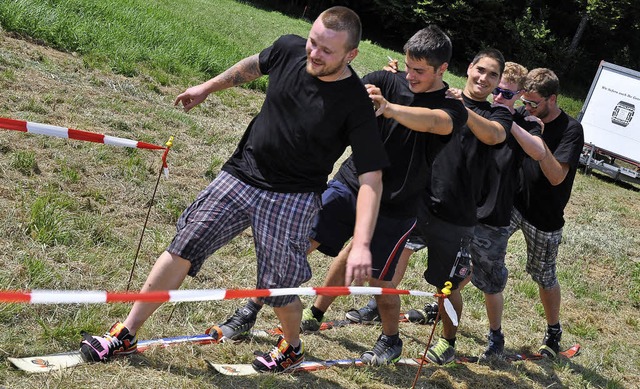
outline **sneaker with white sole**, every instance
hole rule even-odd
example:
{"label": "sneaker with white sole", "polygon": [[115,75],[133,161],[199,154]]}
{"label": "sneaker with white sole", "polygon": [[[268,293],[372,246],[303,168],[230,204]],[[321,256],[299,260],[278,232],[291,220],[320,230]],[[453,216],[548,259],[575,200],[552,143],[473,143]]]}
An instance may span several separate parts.
{"label": "sneaker with white sole", "polygon": [[285,372],[293,368],[303,362],[305,353],[303,344],[301,339],[299,349],[296,351],[283,337],[279,337],[278,341],[275,347],[268,352],[256,357],[256,359],[252,362],[252,366],[259,372]]}
{"label": "sneaker with white sole", "polygon": [[347,312],[345,316],[349,320],[355,323],[362,324],[373,324],[380,323],[381,319],[378,311],[376,301],[375,299],[371,299],[367,305],[359,309],[352,309]]}
{"label": "sneaker with white sole", "polygon": [[432,362],[437,364],[442,365],[452,362],[455,358],[455,348],[451,346],[447,340],[441,337],[433,346],[431,346],[427,352],[426,357]]}
{"label": "sneaker with white sole", "polygon": [[103,362],[116,355],[125,355],[137,352],[137,337],[131,334],[128,328],[120,322],[116,322],[103,336],[93,336],[86,333],[82,333],[83,339],[80,350],[83,359],[89,362]]}
{"label": "sneaker with white sole", "polygon": [[257,317],[257,312],[253,311],[245,305],[234,312],[234,314],[221,324],[212,326],[204,332],[211,335],[217,341],[233,340],[237,339],[247,334],[254,325]]}
{"label": "sneaker with white sole", "polygon": [[402,352],[403,342],[398,336],[395,341],[391,338],[384,334],[381,334],[378,339],[372,350],[366,352],[362,354],[361,358],[364,363],[372,365],[385,365],[397,362],[400,358]]}

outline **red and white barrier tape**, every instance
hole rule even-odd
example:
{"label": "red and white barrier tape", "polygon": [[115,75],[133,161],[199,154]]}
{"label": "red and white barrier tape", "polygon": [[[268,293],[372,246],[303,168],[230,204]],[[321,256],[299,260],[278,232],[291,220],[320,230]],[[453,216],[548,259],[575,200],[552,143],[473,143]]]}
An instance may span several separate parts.
{"label": "red and white barrier tape", "polygon": [[165,147],[143,142],[122,138],[115,137],[86,131],[50,125],[5,118],[0,118],[0,128],[36,134],[79,140],[88,141],[110,145],[133,148],[154,149],[165,149]]}
{"label": "red and white barrier tape", "polygon": [[[167,302],[189,302],[219,300],[258,297],[269,297],[289,295],[326,295],[330,296],[353,295],[380,295],[385,294],[408,295],[428,297],[444,297],[450,293],[447,287],[443,289],[444,294],[437,294],[421,291],[374,287],[301,287],[297,288],[261,289],[221,289],[157,291],[144,293],[70,290],[66,291],[54,290],[10,291],[0,291],[0,303],[58,304],[65,304],[86,303],[90,304],[103,303],[131,302],[136,301],[160,303]],[[445,298],[444,303],[445,310],[456,326],[457,324],[457,316],[449,299]]]}
{"label": "red and white barrier tape", "polygon": [[166,160],[167,153],[172,145],[172,141],[173,137],[167,142],[166,147],[138,141],[122,138],[86,131],[63,127],[0,117],[0,128],[35,134],[46,135],[55,137],[100,143],[108,145],[133,148],[165,150],[162,158],[164,171],[165,175],[168,175],[168,168]]}
{"label": "red and white barrier tape", "polygon": [[301,287],[299,288],[262,289],[215,289],[193,290],[177,290],[146,292],[142,293],[128,292],[89,291],[73,290],[64,291],[56,290],[8,291],[0,291],[0,302],[9,303],[50,304],[83,303],[107,303],[140,301],[149,302],[175,302],[219,300],[258,297],[269,297],[289,295],[327,295],[331,296],[352,295],[367,295],[398,294],[434,297],[434,293],[420,291],[373,287]]}

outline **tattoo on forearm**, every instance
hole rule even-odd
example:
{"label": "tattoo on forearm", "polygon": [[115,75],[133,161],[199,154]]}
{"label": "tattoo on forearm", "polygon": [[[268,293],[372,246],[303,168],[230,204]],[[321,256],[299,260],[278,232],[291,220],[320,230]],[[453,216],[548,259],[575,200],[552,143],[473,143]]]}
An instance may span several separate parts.
{"label": "tattoo on forearm", "polygon": [[230,83],[234,86],[240,85],[258,78],[262,75],[259,68],[258,54],[255,55],[242,60],[221,74],[222,81],[226,83]]}

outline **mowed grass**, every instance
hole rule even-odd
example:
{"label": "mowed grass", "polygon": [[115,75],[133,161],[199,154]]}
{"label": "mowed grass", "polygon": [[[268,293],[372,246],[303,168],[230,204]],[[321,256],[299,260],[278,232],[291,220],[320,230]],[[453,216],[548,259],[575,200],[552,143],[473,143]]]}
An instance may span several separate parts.
{"label": "mowed grass", "polygon": [[[286,31],[305,35],[309,24],[232,1],[155,2],[154,8],[137,1],[108,2],[61,1],[57,2],[13,1],[0,3],[2,30],[0,37],[0,116],[76,128],[160,144],[175,134],[175,146],[169,154],[170,178],[161,179],[154,203],[150,202],[160,164],[160,153],[0,130],[0,261],[0,288],[4,290],[49,289],[125,290],[149,205],[152,210],[133,278],[132,289],[140,288],[156,257],[170,241],[178,215],[219,170],[264,99],[259,82],[255,89],[237,88],[214,95],[188,115],[171,105],[176,95],[192,82],[200,82],[246,55],[252,54]],[[564,346],[582,343],[583,354],[572,360],[424,367],[416,386],[427,388],[620,388],[635,387],[640,377],[638,332],[640,324],[640,220],[638,188],[615,184],[603,177],[578,175],[566,214],[567,222],[557,267],[563,291]],[[267,350],[275,339],[253,339],[245,343],[210,346],[181,346],[44,375],[27,375],[12,368],[6,358],[77,349],[81,330],[99,334],[128,313],[129,304],[89,305],[33,305],[0,303],[0,385],[8,388],[201,387],[329,387],[362,388],[410,387],[418,369],[403,367],[335,369],[307,374],[230,378],[213,374],[203,360],[234,363],[251,361],[253,350]],[[507,259],[510,271],[503,324],[509,352],[534,351],[543,336],[544,318],[536,287],[523,269],[526,258],[523,236],[518,232],[511,240]],[[255,279],[255,255],[249,230],[210,258],[197,278],[187,280],[182,288],[251,288]],[[237,57],[226,54],[220,68],[201,69],[191,63],[172,70],[152,60],[127,59],[129,73],[110,62],[115,52],[154,52],[145,35],[152,26],[159,31],[177,31],[156,44],[158,51],[213,35],[231,42],[226,45],[204,39],[193,47],[193,53],[233,46]],[[229,315],[242,301],[166,304],[142,327],[141,339],[198,333]],[[309,359],[357,357],[372,346],[380,331],[380,327],[354,326],[304,336]],[[464,290],[465,306],[457,344],[460,355],[479,355],[486,345],[487,322],[481,293],[471,285]],[[431,326],[400,325],[405,357],[416,356],[425,349]],[[362,75],[386,62],[387,51],[365,43],[354,65]],[[421,252],[413,258],[401,288],[431,291],[422,277],[427,253]],[[338,298],[327,318],[342,318],[345,310],[366,304],[366,297]],[[315,253],[310,258],[315,276],[307,285],[320,285],[329,263],[327,258]],[[278,324],[272,309],[264,308],[255,328],[270,328]],[[95,44],[68,46],[48,38],[66,34]],[[122,37],[119,44],[100,44],[101,25]],[[8,18],[24,18],[24,26],[19,39],[8,31]],[[422,307],[426,299],[403,297],[403,309]],[[450,84],[460,86],[462,78],[449,75]],[[246,37],[231,36],[244,28]],[[54,27],[67,19],[66,29]]]}

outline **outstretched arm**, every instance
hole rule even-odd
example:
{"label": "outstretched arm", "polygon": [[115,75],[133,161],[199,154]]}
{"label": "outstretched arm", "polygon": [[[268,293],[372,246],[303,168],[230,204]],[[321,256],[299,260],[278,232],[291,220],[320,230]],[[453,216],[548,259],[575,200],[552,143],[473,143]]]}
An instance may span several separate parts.
{"label": "outstretched arm", "polygon": [[259,66],[259,55],[255,54],[240,61],[222,73],[207,81],[199,85],[191,87],[177,97],[173,104],[176,105],[182,103],[185,112],[187,112],[204,101],[208,96],[211,93],[249,82],[262,76]]}
{"label": "outstretched arm", "polygon": [[356,222],[352,241],[351,250],[348,257],[345,278],[345,285],[350,285],[352,281],[359,285],[368,280],[371,275],[372,269],[372,258],[370,250],[370,246],[377,219],[380,201],[382,193],[382,171],[376,171],[364,173],[359,176],[360,186],[357,199],[356,208]]}

